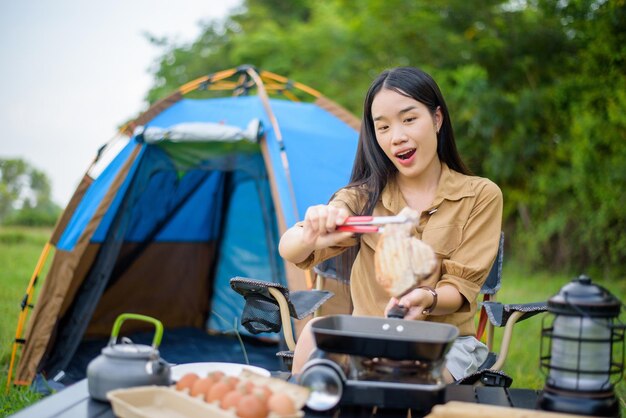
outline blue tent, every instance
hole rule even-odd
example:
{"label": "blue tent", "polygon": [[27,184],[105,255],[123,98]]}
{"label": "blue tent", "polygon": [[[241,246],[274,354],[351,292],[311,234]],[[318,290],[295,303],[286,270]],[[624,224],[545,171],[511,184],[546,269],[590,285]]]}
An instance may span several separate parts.
{"label": "blue tent", "polygon": [[[277,350],[277,336],[270,334],[253,336],[239,325],[244,300],[228,287],[230,277],[241,276],[281,283],[296,291],[307,287],[307,275],[285,264],[276,251],[280,234],[303,217],[308,206],[325,202],[348,181],[357,142],[358,119],[312,89],[279,76],[246,66],[203,77],[186,85],[152,107],[121,130],[121,135],[100,151],[63,214],[45,250],[56,248],[54,259],[30,318],[21,356],[15,383],[30,383],[39,372],[49,378],[63,375],[69,382],[83,377],[86,363],[99,353],[116,317],[125,311],[150,315],[162,321],[166,329],[161,350],[163,358],[174,363],[194,361],[246,361],[266,368],[278,368],[274,355]],[[123,331],[134,332],[134,342],[150,342],[151,331],[134,322],[124,326]],[[229,97],[210,97],[212,91],[223,91],[229,85],[236,94]],[[233,341],[237,344],[221,345],[221,341]],[[183,96],[193,91],[196,98]]]}

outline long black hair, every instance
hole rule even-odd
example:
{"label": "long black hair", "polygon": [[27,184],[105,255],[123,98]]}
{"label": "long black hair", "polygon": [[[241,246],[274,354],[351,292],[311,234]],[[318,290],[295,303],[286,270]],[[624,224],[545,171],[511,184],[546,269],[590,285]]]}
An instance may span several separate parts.
{"label": "long black hair", "polygon": [[451,120],[446,103],[437,84],[430,75],[415,67],[397,67],[382,72],[373,82],[367,92],[364,103],[363,116],[358,144],[351,175],[350,182],[346,187],[353,187],[357,186],[367,194],[366,203],[361,209],[361,214],[371,214],[387,182],[398,171],[380,147],[376,138],[374,123],[371,112],[372,104],[375,97],[382,89],[388,89],[420,102],[425,105],[434,117],[437,107],[441,111],[443,118],[442,125],[437,135],[437,153],[440,160],[448,165],[451,169],[464,174],[471,175],[470,170],[466,167],[457,151]]}
{"label": "long black hair", "polygon": [[[356,189],[362,196],[365,203],[356,212],[360,215],[371,215],[387,182],[398,172],[396,168],[380,147],[376,138],[374,123],[371,112],[372,104],[375,97],[382,89],[392,90],[404,96],[409,97],[425,105],[434,116],[439,107],[443,117],[442,125],[437,135],[437,153],[440,160],[459,173],[471,175],[471,171],[466,167],[457,151],[451,120],[446,103],[437,84],[430,75],[415,67],[399,67],[383,71],[373,82],[366,93],[363,110],[363,116],[357,149],[351,175],[350,182],[346,187]],[[350,248],[338,257],[338,269],[346,278],[359,249],[359,246]]]}

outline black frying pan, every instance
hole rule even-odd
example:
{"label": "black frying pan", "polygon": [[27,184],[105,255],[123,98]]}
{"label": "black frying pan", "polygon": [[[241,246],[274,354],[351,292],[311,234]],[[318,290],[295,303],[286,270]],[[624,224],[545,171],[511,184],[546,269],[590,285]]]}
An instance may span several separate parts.
{"label": "black frying pan", "polygon": [[311,324],[317,347],[322,350],[329,352],[367,357],[381,357],[399,360],[437,361],[443,358],[459,333],[458,328],[452,325],[422,321],[372,317],[361,317],[346,315],[335,315],[325,317]]}

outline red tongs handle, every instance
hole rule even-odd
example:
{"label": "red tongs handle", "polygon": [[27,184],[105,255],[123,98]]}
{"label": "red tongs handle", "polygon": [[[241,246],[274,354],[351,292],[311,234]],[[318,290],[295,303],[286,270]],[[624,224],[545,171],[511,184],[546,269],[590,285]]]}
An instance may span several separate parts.
{"label": "red tongs handle", "polygon": [[373,225],[374,221],[374,216],[352,216],[347,218],[343,225],[338,226],[336,230],[344,232],[369,233],[374,233],[379,231],[379,226]]}
{"label": "red tongs handle", "polygon": [[344,224],[337,227],[336,230],[338,231],[345,232],[368,233],[379,232],[380,226],[374,225],[348,225]]}
{"label": "red tongs handle", "polygon": [[338,231],[366,233],[375,232],[380,232],[383,225],[391,223],[398,223],[407,222],[407,218],[402,215],[397,215],[395,216],[352,216],[347,218],[344,224],[337,227]]}
{"label": "red tongs handle", "polygon": [[408,221],[407,217],[402,215],[396,215],[394,216],[354,216],[348,217],[344,223],[344,225],[383,225],[393,223],[403,223]]}

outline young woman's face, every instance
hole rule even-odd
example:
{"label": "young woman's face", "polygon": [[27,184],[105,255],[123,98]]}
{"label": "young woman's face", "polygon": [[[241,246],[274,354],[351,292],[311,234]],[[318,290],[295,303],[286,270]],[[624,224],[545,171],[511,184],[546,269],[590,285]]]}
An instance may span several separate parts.
{"label": "young woman's face", "polygon": [[377,142],[398,170],[399,174],[410,178],[418,177],[438,163],[437,148],[437,134],[442,122],[442,115],[439,107],[434,116],[424,104],[410,97],[405,96],[393,90],[382,88],[373,99],[371,110]]}

